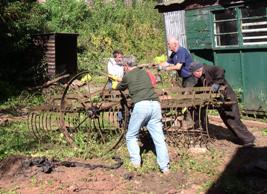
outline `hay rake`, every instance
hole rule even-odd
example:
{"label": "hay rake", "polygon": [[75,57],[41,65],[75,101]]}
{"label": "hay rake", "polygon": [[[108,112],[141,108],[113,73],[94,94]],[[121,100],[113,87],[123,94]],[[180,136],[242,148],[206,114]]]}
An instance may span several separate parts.
{"label": "hay rake", "polygon": [[[60,135],[64,134],[66,141],[70,144],[77,146],[84,145],[90,146],[90,152],[94,155],[99,155],[99,153],[106,153],[113,149],[118,148],[121,144],[125,134],[130,116],[131,110],[133,106],[128,96],[127,92],[123,92],[107,89],[106,84],[99,85],[97,82],[97,77],[83,80],[90,72],[86,71],[78,74],[71,79],[66,86],[62,96],[55,96],[45,105],[36,108],[28,114],[28,125],[35,138],[42,140],[50,136]],[[210,137],[208,131],[208,125],[207,110],[216,107],[221,106],[224,88],[221,88],[218,93],[213,93],[209,87],[193,88],[167,87],[160,89],[163,85],[159,85],[156,91],[159,96],[161,102],[163,119],[162,120],[167,142],[170,146],[179,147],[206,146],[210,141]],[[224,100],[223,105],[227,102]]]}
{"label": "hay rake", "polygon": [[28,115],[28,126],[35,138],[41,141],[45,139],[50,135],[59,136],[63,134],[68,143],[76,146],[85,145],[93,149],[94,145],[99,145],[97,150],[91,150],[91,154],[95,155],[105,153],[119,146],[123,139],[128,117],[128,108],[125,94],[119,91],[112,90],[108,90],[105,85],[100,86],[96,83],[97,77],[83,80],[90,72],[86,71],[78,74],[71,79],[65,87],[63,95],[59,96],[55,96],[46,104],[31,111]]}
{"label": "hay rake", "polygon": [[208,121],[207,110],[215,108],[219,106],[222,98],[223,98],[224,87],[217,93],[213,93],[210,87],[200,87],[198,88],[174,88],[164,89],[164,94],[159,94],[161,101],[163,116],[162,122],[168,144],[174,147],[182,147],[186,148],[198,146],[207,146],[211,139],[209,135],[208,128]]}

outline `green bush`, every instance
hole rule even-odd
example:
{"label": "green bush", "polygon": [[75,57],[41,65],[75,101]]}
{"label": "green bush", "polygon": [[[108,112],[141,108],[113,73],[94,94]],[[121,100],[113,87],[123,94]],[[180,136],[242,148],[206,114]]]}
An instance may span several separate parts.
{"label": "green bush", "polygon": [[84,2],[85,1],[69,0],[47,0],[45,4],[41,5],[47,10],[48,15],[47,20],[47,24],[49,31],[56,32],[63,32],[78,33],[88,21],[90,14],[89,10],[87,6]]}
{"label": "green bush", "polygon": [[[26,82],[28,84],[33,82],[35,66],[38,66],[42,56],[38,55],[33,48],[32,43],[32,35],[40,33],[46,30],[46,10],[40,7],[39,4],[30,2],[30,3],[18,1],[12,1],[14,2],[5,1],[8,2],[4,4],[0,4],[0,24],[1,28],[0,33],[0,38],[1,42],[0,47],[0,54],[1,68],[0,79],[3,81],[7,81],[12,84],[18,85],[22,85]],[[32,60],[35,58],[35,61]]]}
{"label": "green bush", "polygon": [[[109,57],[114,49],[121,49],[126,54],[135,55],[140,62],[151,62],[155,56],[159,55],[164,49],[163,21],[161,17],[154,8],[154,1],[147,1],[142,4],[138,4],[134,7],[125,7],[122,1],[117,1],[114,3],[105,4],[101,1],[97,1],[91,11],[91,16],[90,21],[80,36],[80,46],[84,47],[87,53],[81,54],[79,59],[81,68],[89,68],[103,70],[103,66],[105,66],[105,61],[104,59]],[[88,60],[84,60],[85,57]]]}
{"label": "green bush", "polygon": [[106,64],[106,59],[111,56],[112,51],[115,49],[120,49],[126,54],[136,55],[140,62],[151,62],[155,56],[160,55],[164,49],[163,23],[162,18],[154,8],[155,2],[151,0],[142,3],[138,3],[133,7],[128,7],[124,5],[123,1],[116,1],[109,3],[104,3],[100,0],[95,0],[93,6],[89,7],[82,1],[67,0],[62,1],[56,0],[49,0],[43,5],[49,11],[48,25],[52,31],[62,32],[74,32],[79,33],[78,42],[78,63],[80,69],[88,69],[95,72],[103,70]]}
{"label": "green bush", "polygon": [[22,1],[14,0],[1,2],[0,7],[0,37],[1,41],[0,48],[0,54],[1,67],[0,80],[8,82],[13,86],[20,85],[38,85],[47,79],[44,75],[46,65],[43,60],[43,52],[37,50],[32,43],[32,36],[40,33],[61,32],[78,33],[78,67],[80,70],[87,69],[95,73],[105,70],[107,60],[115,49],[119,49],[123,51],[125,55],[135,55],[140,62],[153,62],[153,58],[162,54],[164,50],[163,19],[159,13],[154,9],[155,1],[149,0],[139,3],[136,2],[133,7],[128,7],[124,5],[123,1],[113,1],[109,3],[105,3],[101,0],[95,0],[93,6],[89,6],[82,0],[48,0],[43,4],[38,4],[32,0]]}

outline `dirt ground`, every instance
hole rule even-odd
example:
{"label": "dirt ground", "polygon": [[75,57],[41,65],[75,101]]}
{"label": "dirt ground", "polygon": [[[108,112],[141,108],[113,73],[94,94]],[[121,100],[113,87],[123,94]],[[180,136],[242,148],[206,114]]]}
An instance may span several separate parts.
{"label": "dirt ground", "polygon": [[[172,194],[179,193],[183,194],[204,193],[214,193],[218,194],[227,192],[216,189],[216,185],[204,192],[200,188],[203,183],[207,182],[210,177],[201,173],[189,174],[182,172],[176,171],[172,169],[170,175],[164,175],[159,172],[155,171],[143,174],[135,171],[128,171],[123,165],[117,169],[108,169],[98,168],[91,170],[87,168],[79,167],[72,167],[58,166],[50,173],[43,173],[38,166],[34,166],[27,168],[23,168],[23,161],[25,161],[25,157],[19,156],[13,156],[0,161],[0,193],[6,191],[25,194],[48,193],[66,194],[71,193],[137,193],[165,193]],[[223,164],[217,167],[221,173],[218,177],[217,183],[226,175],[234,172],[243,177],[251,178],[252,185],[255,189],[259,194],[267,193],[267,184],[266,175],[267,167],[266,163],[267,151],[267,137],[262,135],[261,129],[267,129],[267,123],[249,120],[243,121],[256,137],[256,147],[252,148],[242,148],[238,145],[233,143],[234,139],[233,135],[225,127],[219,117],[214,116],[210,118],[210,135],[216,139],[210,146],[218,150],[224,150]],[[178,158],[171,152],[171,163],[177,162]],[[99,160],[88,160],[83,162],[94,164],[100,162]],[[12,118],[5,117],[5,120],[11,121]],[[72,160],[78,161],[76,158]]]}

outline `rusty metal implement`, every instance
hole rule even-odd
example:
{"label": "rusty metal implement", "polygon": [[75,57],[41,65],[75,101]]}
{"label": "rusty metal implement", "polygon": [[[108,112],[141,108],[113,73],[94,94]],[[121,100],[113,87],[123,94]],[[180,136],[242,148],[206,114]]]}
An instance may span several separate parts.
{"label": "rusty metal implement", "polygon": [[[124,137],[133,106],[127,92],[122,92],[114,90],[108,89],[106,84],[99,84],[96,77],[90,77],[90,79],[83,79],[90,74],[89,70],[75,75],[64,87],[63,95],[54,95],[44,105],[31,110],[28,115],[28,126],[35,138],[41,141],[51,138],[63,138],[67,143],[76,147],[83,145],[88,145],[89,152],[94,155],[101,153],[106,153],[117,148],[123,143]],[[169,146],[182,147],[207,146],[211,140],[208,130],[208,120],[207,111],[210,109],[233,103],[224,99],[224,88],[223,87],[216,93],[212,92],[210,87],[188,88],[183,88],[171,85],[161,84],[155,89],[160,99],[162,110],[162,120],[164,132],[166,136],[166,140]]]}

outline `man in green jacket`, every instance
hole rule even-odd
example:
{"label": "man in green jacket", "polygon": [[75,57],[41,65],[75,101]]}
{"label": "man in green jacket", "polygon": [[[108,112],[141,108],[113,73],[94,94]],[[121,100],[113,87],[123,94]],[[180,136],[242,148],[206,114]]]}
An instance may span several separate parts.
{"label": "man in green jacket", "polygon": [[157,158],[157,162],[159,165],[161,171],[165,174],[169,174],[169,157],[166,143],[162,128],[162,124],[161,119],[162,119],[161,108],[160,104],[159,99],[153,88],[151,81],[146,71],[137,67],[134,57],[124,57],[123,62],[124,70],[126,74],[124,76],[121,83],[118,85],[117,89],[124,90],[128,88],[130,96],[134,105],[133,111],[132,111],[126,135],[126,140],[127,146],[129,153],[131,162],[134,167],[141,167],[141,162],[140,149],[138,143],[138,137],[140,129],[145,126],[148,130],[150,134],[155,145]]}

